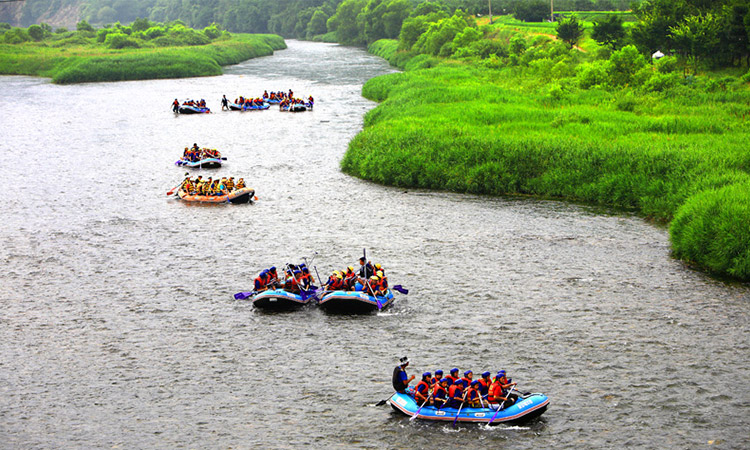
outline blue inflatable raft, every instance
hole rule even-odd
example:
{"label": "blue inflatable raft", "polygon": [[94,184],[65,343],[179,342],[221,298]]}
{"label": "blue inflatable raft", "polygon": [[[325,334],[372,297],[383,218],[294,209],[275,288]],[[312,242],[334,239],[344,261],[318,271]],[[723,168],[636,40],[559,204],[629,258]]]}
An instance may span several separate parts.
{"label": "blue inflatable raft", "polygon": [[313,293],[303,295],[290,292],[280,289],[262,291],[255,295],[252,300],[254,306],[258,308],[280,310],[296,309],[306,305],[316,299]]}
{"label": "blue inflatable raft", "polygon": [[539,416],[545,412],[549,404],[548,396],[538,393],[524,394],[518,398],[514,404],[499,411],[489,408],[461,408],[460,413],[457,408],[447,407],[439,409],[433,406],[425,406],[420,410],[420,406],[411,395],[407,394],[394,393],[388,402],[394,410],[413,417],[418,411],[418,419],[448,422],[477,423],[496,425],[501,423],[512,424],[522,423]]}
{"label": "blue inflatable raft", "polygon": [[193,114],[210,113],[210,109],[187,105],[181,105],[178,109],[177,113],[184,114]]}
{"label": "blue inflatable raft", "polygon": [[182,159],[175,162],[175,165],[183,167],[192,168],[217,168],[221,167],[222,163],[222,158],[207,158],[197,161],[189,161]]}
{"label": "blue inflatable raft", "polygon": [[388,290],[385,296],[373,296],[361,291],[331,291],[323,294],[322,298],[319,300],[318,305],[326,311],[349,313],[368,313],[381,310],[393,304],[394,296],[391,290]]}

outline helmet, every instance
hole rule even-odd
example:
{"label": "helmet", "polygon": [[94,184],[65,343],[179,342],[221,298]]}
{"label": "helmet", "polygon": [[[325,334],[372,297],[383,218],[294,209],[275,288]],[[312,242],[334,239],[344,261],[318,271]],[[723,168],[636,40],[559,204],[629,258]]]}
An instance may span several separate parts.
{"label": "helmet", "polygon": [[378,277],[376,276],[371,276],[370,279],[373,280],[378,280]]}
{"label": "helmet", "polygon": [[443,375],[443,371],[439,369],[435,371],[435,375],[437,376],[438,375]]}
{"label": "helmet", "polygon": [[470,370],[468,370],[464,372],[464,376],[469,376],[467,375],[472,374],[474,373]]}
{"label": "helmet", "polygon": [[490,376],[490,372],[488,371],[484,371],[486,372],[483,372],[481,376],[484,378]]}
{"label": "helmet", "polygon": [[353,266],[349,266],[347,267],[348,271],[352,271],[353,273],[354,269]]}
{"label": "helmet", "polygon": [[424,372],[422,375],[423,379],[425,377],[431,377],[432,374],[429,372]]}
{"label": "helmet", "polygon": [[379,278],[383,278],[383,273],[382,271],[378,271],[376,274]]}
{"label": "helmet", "polygon": [[382,268],[381,264],[377,263],[375,264],[375,268],[379,270],[380,269]]}
{"label": "helmet", "polygon": [[455,372],[458,372],[459,370],[458,368],[455,368],[451,369],[449,373],[452,374]]}
{"label": "helmet", "polygon": [[471,386],[475,386],[479,384],[478,380],[475,380],[471,382]]}

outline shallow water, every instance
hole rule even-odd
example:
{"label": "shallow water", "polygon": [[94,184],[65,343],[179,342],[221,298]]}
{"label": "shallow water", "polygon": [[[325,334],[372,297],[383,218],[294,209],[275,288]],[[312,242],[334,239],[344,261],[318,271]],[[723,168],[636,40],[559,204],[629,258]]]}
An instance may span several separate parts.
{"label": "shallow water", "polygon": [[[557,202],[405,190],[374,185],[340,173],[338,165],[349,140],[361,129],[363,114],[376,105],[360,96],[361,85],[369,78],[392,71],[383,61],[360,50],[340,46],[289,41],[289,49],[232,67],[221,77],[58,86],[37,78],[0,76],[1,139],[7,195],[0,197],[3,225],[0,237],[0,299],[0,441],[5,448],[498,448],[748,448],[750,373],[748,366],[748,285],[714,280],[670,258],[667,231],[628,214]],[[477,371],[506,369],[523,390],[547,393],[552,405],[540,419],[523,427],[457,426],[411,421],[375,403],[391,396],[390,371],[402,355],[411,357],[410,373],[455,367]],[[356,262],[365,247],[369,258],[386,266],[391,282],[410,288],[387,312],[369,316],[335,316],[311,308],[291,313],[264,313],[231,295],[250,288],[255,273],[262,268],[312,257],[321,275]],[[165,196],[186,172],[172,164],[192,142],[220,149],[229,160],[222,169],[193,174],[245,177],[260,199],[251,205],[190,205]],[[220,112],[219,98],[290,89],[316,98],[315,112]],[[169,109],[173,98],[206,98],[214,115],[174,116]]]}

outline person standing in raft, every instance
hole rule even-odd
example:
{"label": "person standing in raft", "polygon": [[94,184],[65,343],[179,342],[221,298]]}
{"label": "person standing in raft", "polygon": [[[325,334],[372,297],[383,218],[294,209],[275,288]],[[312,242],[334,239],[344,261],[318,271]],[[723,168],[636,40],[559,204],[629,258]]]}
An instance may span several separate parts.
{"label": "person standing in raft", "polygon": [[398,366],[395,367],[393,372],[392,383],[394,388],[396,392],[400,393],[405,394],[409,384],[416,376],[407,377],[406,368],[409,364],[409,361],[407,357],[402,357]]}

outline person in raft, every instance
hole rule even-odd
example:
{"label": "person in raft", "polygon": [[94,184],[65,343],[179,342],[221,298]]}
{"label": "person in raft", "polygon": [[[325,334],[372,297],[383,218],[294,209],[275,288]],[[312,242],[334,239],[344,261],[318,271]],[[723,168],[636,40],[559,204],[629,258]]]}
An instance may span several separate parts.
{"label": "person in raft", "polygon": [[399,365],[394,368],[392,379],[392,383],[394,388],[396,392],[400,393],[405,394],[409,384],[415,377],[413,374],[410,378],[406,372],[406,367],[410,364],[407,356],[400,358]]}

